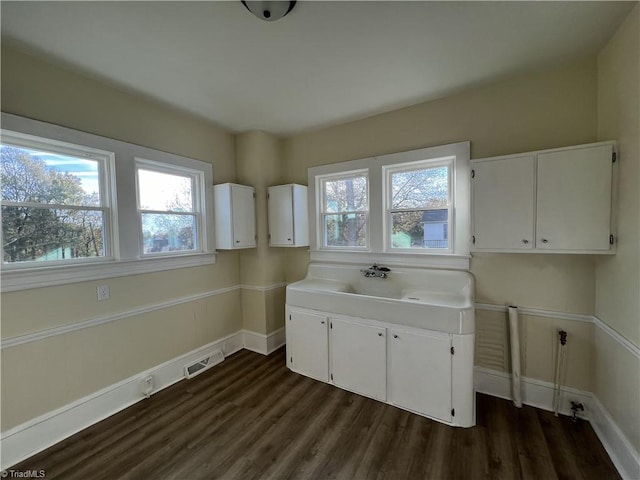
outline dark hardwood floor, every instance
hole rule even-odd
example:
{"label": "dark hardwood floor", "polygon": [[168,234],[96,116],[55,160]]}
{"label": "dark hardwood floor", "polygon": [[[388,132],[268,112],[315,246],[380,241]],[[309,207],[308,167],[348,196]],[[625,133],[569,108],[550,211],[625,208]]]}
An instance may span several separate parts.
{"label": "dark hardwood floor", "polygon": [[244,350],[228,358],[221,364],[191,380],[185,380],[81,432],[16,466],[12,470],[45,470],[47,479],[357,479],[605,479],[620,478],[589,424],[528,407],[517,409],[510,402],[479,394],[477,398],[477,426],[469,429],[452,428],[382,403],[362,397],[290,372],[285,366],[284,349],[266,357]]}

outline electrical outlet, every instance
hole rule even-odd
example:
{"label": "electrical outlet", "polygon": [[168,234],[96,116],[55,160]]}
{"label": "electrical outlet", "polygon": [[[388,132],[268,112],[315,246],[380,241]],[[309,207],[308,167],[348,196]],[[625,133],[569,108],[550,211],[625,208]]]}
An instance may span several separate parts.
{"label": "electrical outlet", "polygon": [[110,297],[110,290],[109,285],[101,285],[97,286],[97,300],[99,301],[108,300]]}

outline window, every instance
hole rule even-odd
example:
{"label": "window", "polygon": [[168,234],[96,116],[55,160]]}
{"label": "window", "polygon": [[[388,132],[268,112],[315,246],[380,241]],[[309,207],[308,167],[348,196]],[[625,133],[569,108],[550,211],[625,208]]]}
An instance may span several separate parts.
{"label": "window", "polygon": [[322,197],[321,208],[323,247],[350,248],[366,248],[368,244],[368,216],[369,212],[368,191],[368,178],[365,172],[351,172],[338,176],[331,176],[320,178],[320,190]]}
{"label": "window", "polygon": [[312,167],[308,169],[309,196],[316,202],[310,205],[310,216],[317,220],[310,222],[311,246],[310,258],[312,262],[345,262],[363,265],[374,263],[442,268],[469,269],[470,225],[470,142],[450,144]]}
{"label": "window", "polygon": [[138,207],[141,229],[141,251],[143,255],[166,254],[174,254],[182,252],[192,252],[201,250],[201,193],[203,182],[202,173],[184,168],[143,160],[137,160],[137,191]]}
{"label": "window", "polygon": [[111,173],[113,153],[7,131],[2,131],[1,151],[2,257],[4,266],[11,267],[37,266],[103,260],[113,256],[115,247],[112,237],[112,213],[110,183],[107,179]]}
{"label": "window", "polygon": [[413,163],[390,167],[384,166],[387,194],[385,208],[387,215],[386,237],[390,249],[440,250],[445,251],[449,250],[451,207],[451,169],[452,159],[448,160],[433,160]]}
{"label": "window", "polygon": [[208,217],[213,205],[212,191],[213,169],[210,163],[1,112],[2,125],[0,146],[2,255],[0,289],[4,292],[211,264],[215,263],[213,224]]}

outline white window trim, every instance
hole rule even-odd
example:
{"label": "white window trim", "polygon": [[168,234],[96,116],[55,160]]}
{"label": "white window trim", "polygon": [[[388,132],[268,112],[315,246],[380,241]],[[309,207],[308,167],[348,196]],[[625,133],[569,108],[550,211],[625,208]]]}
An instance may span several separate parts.
{"label": "white window trim", "polygon": [[[86,158],[97,162],[99,171],[99,183],[101,202],[99,206],[90,206],[47,204],[36,203],[32,205],[43,208],[52,208],[76,210],[99,210],[103,212],[105,255],[101,257],[76,258],[58,261],[50,261],[45,264],[49,266],[57,266],[101,262],[105,262],[116,259],[119,251],[117,236],[117,208],[115,192],[115,160],[113,152],[74,144],[49,138],[44,138],[13,131],[3,127],[1,131],[1,140],[3,144],[35,150],[39,150],[79,158]],[[39,268],[40,264],[36,265],[32,262],[27,261],[1,265],[4,271]],[[1,202],[10,205],[14,202]]]}
{"label": "white window trim", "polygon": [[[322,175],[316,177],[317,186],[315,190],[319,196],[316,206],[317,230],[317,237],[316,242],[320,249],[328,251],[369,251],[370,239],[370,225],[369,221],[370,215],[370,182],[368,169],[361,169],[334,174]],[[367,223],[365,235],[366,242],[365,246],[329,246],[325,245],[324,218],[328,213],[324,211],[325,196],[324,183],[327,181],[332,181],[352,178],[358,176],[365,176],[367,184],[367,208],[366,212],[357,212],[360,213],[366,213],[367,217]]]}
{"label": "white window trim", "polygon": [[[3,129],[25,135],[76,145],[104,152],[112,152],[115,172],[109,179],[113,194],[113,250],[110,258],[93,259],[79,263],[74,262],[25,268],[8,268],[2,264],[1,292],[5,292],[145,273],[204,265],[214,264],[216,258],[213,237],[213,170],[211,164],[157,150],[87,133],[2,112],[1,119]],[[202,193],[204,197],[203,232],[204,242],[200,252],[192,252],[149,258],[140,255],[135,180],[135,158],[150,159],[161,163],[202,172],[204,180]]]}
{"label": "white window trim", "polygon": [[[142,158],[136,158],[136,203],[138,211],[139,239],[139,250],[141,258],[147,258],[189,255],[207,252],[206,222],[206,213],[204,171],[184,167],[180,167]],[[153,253],[145,254],[143,247],[142,220],[142,214],[147,212],[140,207],[140,193],[138,169],[145,169],[147,170],[190,178],[192,181],[192,198],[194,209],[189,212],[184,212],[184,214],[195,216],[196,220],[196,233],[195,240],[196,248],[192,250]],[[174,214],[183,214],[182,212],[167,212]]]}
{"label": "white window trim", "polygon": [[[393,266],[426,267],[469,270],[470,224],[470,142],[460,142],[450,144],[391,154],[308,168],[309,201],[308,206],[309,215],[316,220],[310,222],[310,259],[315,262],[337,262],[358,265],[369,264],[374,262]],[[386,214],[384,198],[386,188],[383,167],[391,168],[403,164],[422,162],[437,159],[444,159],[454,157],[454,166],[451,177],[453,197],[452,220],[453,227],[449,233],[456,238],[450,239],[453,253],[434,252],[400,251],[386,249],[386,235],[384,226]],[[319,196],[320,185],[316,180],[318,176],[336,175],[359,170],[368,170],[369,186],[369,250],[365,251],[323,249],[319,229]]]}
{"label": "white window trim", "polygon": [[[455,224],[454,214],[455,210],[455,192],[453,179],[456,166],[456,156],[451,157],[437,158],[428,160],[391,165],[382,165],[383,181],[383,188],[384,210],[383,216],[384,248],[384,252],[389,253],[396,253],[426,255],[449,255],[454,254],[454,245],[455,229],[452,228]],[[448,220],[448,226],[447,230],[449,247],[445,249],[433,249],[399,248],[392,246],[391,213],[394,211],[405,211],[405,209],[395,209],[391,208],[391,178],[394,173],[398,173],[433,168],[441,167],[448,166],[448,196],[447,200]],[[432,208],[413,209],[417,211],[435,210]]]}

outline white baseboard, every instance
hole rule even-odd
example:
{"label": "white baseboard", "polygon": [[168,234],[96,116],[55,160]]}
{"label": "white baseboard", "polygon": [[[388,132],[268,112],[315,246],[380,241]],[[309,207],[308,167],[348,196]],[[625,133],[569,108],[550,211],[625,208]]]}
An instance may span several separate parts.
{"label": "white baseboard", "polygon": [[210,343],[108,387],[53,411],[40,416],[2,433],[0,440],[1,444],[1,460],[0,469],[4,470],[96,423],[144,399],[139,389],[141,379],[149,375],[154,377],[154,393],[184,379],[184,366],[220,348],[227,357],[243,348],[243,333],[239,332]]}
{"label": "white baseboard", "polygon": [[[285,329],[282,328],[268,335],[243,330],[213,342],[92,394],[2,433],[1,440],[1,460],[0,469],[6,469],[90,426],[144,399],[139,390],[140,380],[150,374],[154,377],[154,393],[184,379],[184,365],[220,348],[228,356],[244,348],[266,355],[285,344]],[[591,393],[567,387],[561,387],[560,413],[570,415],[570,400],[580,401],[586,407],[580,418],[590,420],[597,435],[623,478],[640,479],[640,457],[606,410]],[[476,391],[511,400],[511,379],[508,373],[475,366],[474,374]],[[524,404],[551,411],[553,406],[553,383],[522,377],[522,399]]]}
{"label": "white baseboard", "polygon": [[244,348],[264,355],[268,355],[285,344],[285,329],[283,327],[267,335],[245,330],[242,331],[244,344]]}
{"label": "white baseboard", "polygon": [[144,399],[139,389],[142,378],[152,374],[154,381],[154,389],[152,394],[178,382],[184,378],[184,366],[221,348],[226,357],[244,348],[266,355],[285,344],[285,330],[282,328],[268,335],[242,330],[194,350],[101,390],[46,414],[40,416],[2,433],[0,438],[1,446],[0,469],[4,470],[20,462],[86,428]]}
{"label": "white baseboard", "polygon": [[609,413],[594,395],[592,403],[591,423],[595,431],[621,476],[625,479],[634,480],[640,479],[640,456],[614,421]]}
{"label": "white baseboard", "polygon": [[[574,400],[582,402],[586,410],[579,415],[583,419],[589,420],[597,435],[623,479],[635,480],[640,479],[640,456],[604,407],[592,393],[567,387],[561,387],[559,413],[570,416],[570,401]],[[475,391],[502,398],[511,400],[511,374],[475,366],[474,374]],[[522,377],[522,400],[525,404],[549,411],[553,411],[553,384],[530,378]]]}
{"label": "white baseboard", "polygon": [[[511,386],[511,375],[508,373],[475,366],[474,371],[474,385],[477,392],[484,393],[504,399],[512,399]],[[554,387],[552,383],[521,376],[522,402],[527,405],[553,412],[553,397]],[[592,393],[564,386],[560,389],[560,404],[559,413],[566,415],[571,415],[570,400],[582,402],[585,410],[579,414],[580,418],[590,419]]]}

